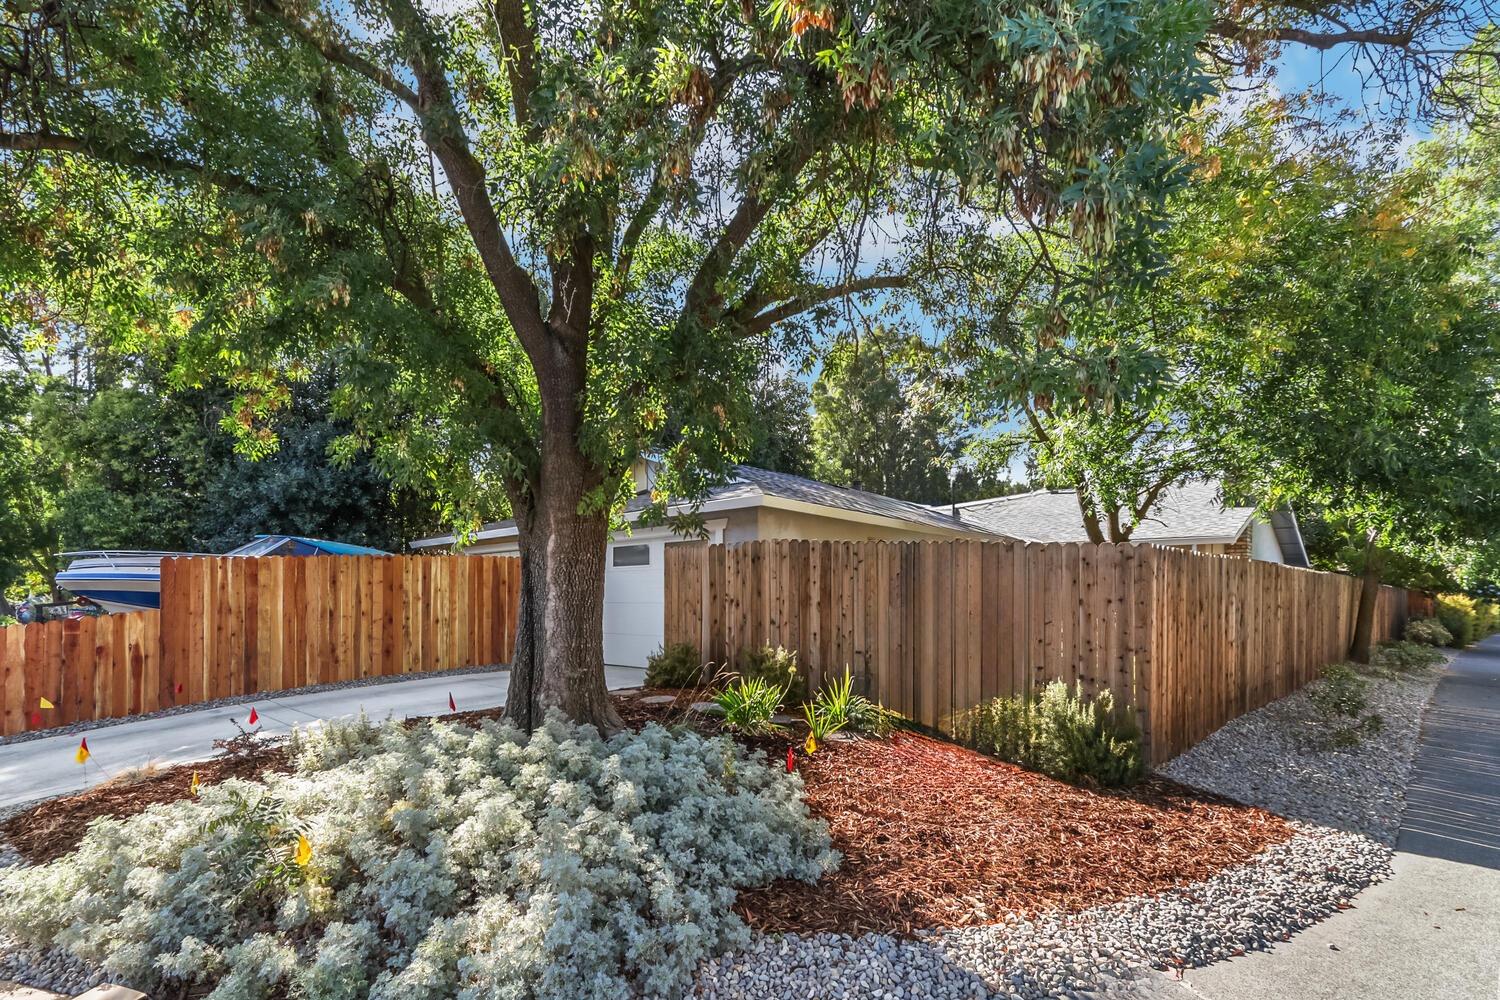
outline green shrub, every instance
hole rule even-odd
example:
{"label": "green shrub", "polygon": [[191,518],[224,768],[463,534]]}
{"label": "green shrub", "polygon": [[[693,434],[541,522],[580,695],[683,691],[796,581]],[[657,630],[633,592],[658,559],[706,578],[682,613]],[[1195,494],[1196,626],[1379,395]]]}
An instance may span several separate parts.
{"label": "green shrub", "polygon": [[1436,618],[1422,618],[1408,621],[1403,638],[1408,642],[1430,646],[1446,646],[1452,641],[1453,637],[1450,631]]}
{"label": "green shrub", "polygon": [[1390,674],[1397,675],[1423,671],[1443,660],[1443,655],[1433,647],[1444,643],[1427,644],[1413,641],[1401,641],[1382,645],[1374,653],[1371,666]]}
{"label": "green shrub", "polygon": [[743,654],[739,677],[764,680],[768,684],[785,690],[784,698],[798,702],[806,700],[808,694],[806,676],[798,669],[796,652],[779,646],[775,647],[766,646]]}
{"label": "green shrub", "polygon": [[1325,727],[1315,745],[1322,749],[1355,747],[1364,737],[1378,733],[1383,727],[1383,718],[1377,713],[1364,714],[1368,701],[1368,680],[1360,675],[1352,665],[1345,663],[1335,663],[1323,668],[1323,678],[1308,688],[1308,698],[1324,717]]}
{"label": "green shrub", "polygon": [[1084,696],[1081,684],[1073,688],[1057,680],[1046,686],[1039,696],[993,699],[971,712],[958,728],[982,751],[1071,783],[1115,787],[1133,784],[1144,772],[1140,735],[1132,709],[1117,710],[1110,691],[1101,691],[1093,700]]}
{"label": "green shrub", "polygon": [[1366,707],[1368,682],[1348,663],[1334,663],[1323,668],[1321,681],[1309,687],[1309,698],[1317,709],[1326,716],[1357,716]]}
{"label": "green shrub", "polygon": [[652,654],[648,659],[645,682],[649,687],[683,688],[697,687],[702,683],[704,663],[697,647],[690,643],[675,643]]}
{"label": "green shrub", "polygon": [[762,678],[739,677],[730,682],[716,694],[714,700],[724,712],[725,723],[730,728],[748,735],[764,735],[782,731],[771,720],[787,695],[786,688],[771,684]]}
{"label": "green shrub", "polygon": [[1443,594],[1436,598],[1436,613],[1439,621],[1453,635],[1449,645],[1459,649],[1500,630],[1500,605],[1460,594]]}

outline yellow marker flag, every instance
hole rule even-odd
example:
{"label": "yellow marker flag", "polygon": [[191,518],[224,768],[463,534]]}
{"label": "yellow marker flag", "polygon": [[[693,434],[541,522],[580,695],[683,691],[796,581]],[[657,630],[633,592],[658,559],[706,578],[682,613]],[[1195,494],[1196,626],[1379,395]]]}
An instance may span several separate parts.
{"label": "yellow marker flag", "polygon": [[55,708],[55,706],[51,701],[44,697],[40,697],[39,700],[39,708],[46,710],[51,710]]}
{"label": "yellow marker flag", "polygon": [[75,761],[81,765],[91,758],[91,753],[88,748],[86,738],[82,738],[80,743],[75,753]]}
{"label": "yellow marker flag", "polygon": [[804,747],[805,751],[810,755],[817,752],[817,744],[813,735],[810,733],[805,742]]}
{"label": "yellow marker flag", "polygon": [[300,866],[306,867],[310,862],[312,854],[312,847],[305,835],[298,834],[296,846],[293,856],[294,862]]}
{"label": "yellow marker flag", "polygon": [[200,783],[199,773],[195,770],[192,774],[190,785],[190,793],[195,796],[199,795]]}

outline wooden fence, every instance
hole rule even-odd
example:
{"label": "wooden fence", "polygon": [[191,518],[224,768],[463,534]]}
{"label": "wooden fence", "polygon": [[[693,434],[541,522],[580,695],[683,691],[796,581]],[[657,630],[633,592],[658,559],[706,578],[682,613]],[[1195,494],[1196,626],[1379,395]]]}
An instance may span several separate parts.
{"label": "wooden fence", "polygon": [[[1347,654],[1360,584],[1352,578],[1242,559],[1147,546],[958,541],[909,543],[766,541],[726,546],[688,543],[667,546],[665,641],[694,643],[709,661],[732,665],[745,650],[770,644],[797,650],[812,685],[849,667],[859,689],[926,726],[950,732],[957,715],[987,698],[1030,691],[1052,680],[1081,683],[1090,693],[1105,689],[1136,711],[1154,762],[1167,760],[1239,715],[1292,692]],[[1398,635],[1404,623],[1406,591],[1383,588],[1376,626],[1378,639]]]}
{"label": "wooden fence", "polygon": [[[513,652],[520,569],[514,558],[486,556],[409,557],[185,558],[162,561],[162,610],[0,628],[0,734],[13,733],[227,697],[377,676],[509,662]],[[39,709],[43,697],[56,707]]]}

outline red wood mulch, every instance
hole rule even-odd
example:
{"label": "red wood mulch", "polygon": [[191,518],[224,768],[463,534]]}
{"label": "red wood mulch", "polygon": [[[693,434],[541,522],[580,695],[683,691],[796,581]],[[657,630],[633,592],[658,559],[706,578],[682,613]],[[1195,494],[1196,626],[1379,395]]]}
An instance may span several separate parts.
{"label": "red wood mulch", "polygon": [[840,868],[813,885],[788,880],[740,895],[738,909],[752,926],[771,931],[906,932],[925,927],[977,925],[1051,909],[1076,910],[1161,891],[1208,877],[1292,836],[1292,830],[1281,818],[1151,777],[1126,792],[1100,792],[1078,788],[926,736],[900,732],[889,739],[833,742],[800,763],[810,809],[829,822],[834,846],[845,855]]}
{"label": "red wood mulch", "polygon": [[[980,924],[1054,908],[1081,909],[1200,880],[1289,838],[1293,831],[1281,818],[1151,777],[1126,793],[1080,789],[926,736],[903,732],[885,740],[833,740],[810,758],[800,750],[802,732],[785,736],[745,741],[771,755],[771,765],[780,767],[788,744],[795,744],[810,809],[829,823],[834,846],[845,856],[839,869],[812,885],[788,880],[741,894],[737,908],[751,925],[768,931],[909,932],[918,928]],[[131,816],[151,804],[186,797],[193,770],[207,783],[287,768],[284,752],[274,747],[161,770],[130,784],[119,781],[39,805],[0,824],[0,834],[33,864],[53,859],[75,847],[89,820],[100,815]],[[703,692],[648,691],[615,696],[623,720],[634,729],[653,721],[691,724],[710,733],[720,730],[716,720],[686,710]],[[444,718],[470,723],[500,715],[498,710],[458,713]],[[642,705],[643,695],[676,694],[674,705]]]}
{"label": "red wood mulch", "polygon": [[127,817],[144,811],[150,805],[175,801],[189,795],[193,772],[198,772],[200,785],[214,784],[232,777],[253,779],[266,772],[290,770],[283,747],[265,746],[248,753],[231,753],[201,762],[154,769],[145,773],[127,774],[74,795],[49,800],[0,822],[0,838],[9,843],[26,861],[38,865],[66,854],[78,845],[90,820],[102,816]]}

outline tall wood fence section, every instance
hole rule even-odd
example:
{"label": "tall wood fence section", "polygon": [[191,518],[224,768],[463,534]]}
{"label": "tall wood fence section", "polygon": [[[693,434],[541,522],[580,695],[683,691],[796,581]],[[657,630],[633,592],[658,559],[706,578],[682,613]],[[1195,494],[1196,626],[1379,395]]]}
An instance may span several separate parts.
{"label": "tall wood fence section", "polygon": [[[769,644],[796,650],[812,685],[849,668],[859,689],[922,724],[950,733],[962,712],[991,697],[1030,692],[1055,679],[1080,684],[1091,694],[1106,689],[1136,712],[1154,762],[1170,759],[1238,715],[1292,692],[1346,653],[1352,634],[1359,583],[1351,578],[1241,559],[1147,546],[960,541],[898,543],[767,540],[726,546],[689,543],[667,546],[666,642],[691,642],[713,663],[734,665],[746,650]],[[1405,592],[1385,587],[1377,613],[1377,638],[1396,636],[1404,624]]]}
{"label": "tall wood fence section", "polygon": [[[520,577],[517,559],[491,556],[169,558],[162,563],[161,611],[0,628],[1,725],[5,734],[228,697],[371,677],[510,662],[513,653]],[[43,697],[56,708],[39,709]]]}

